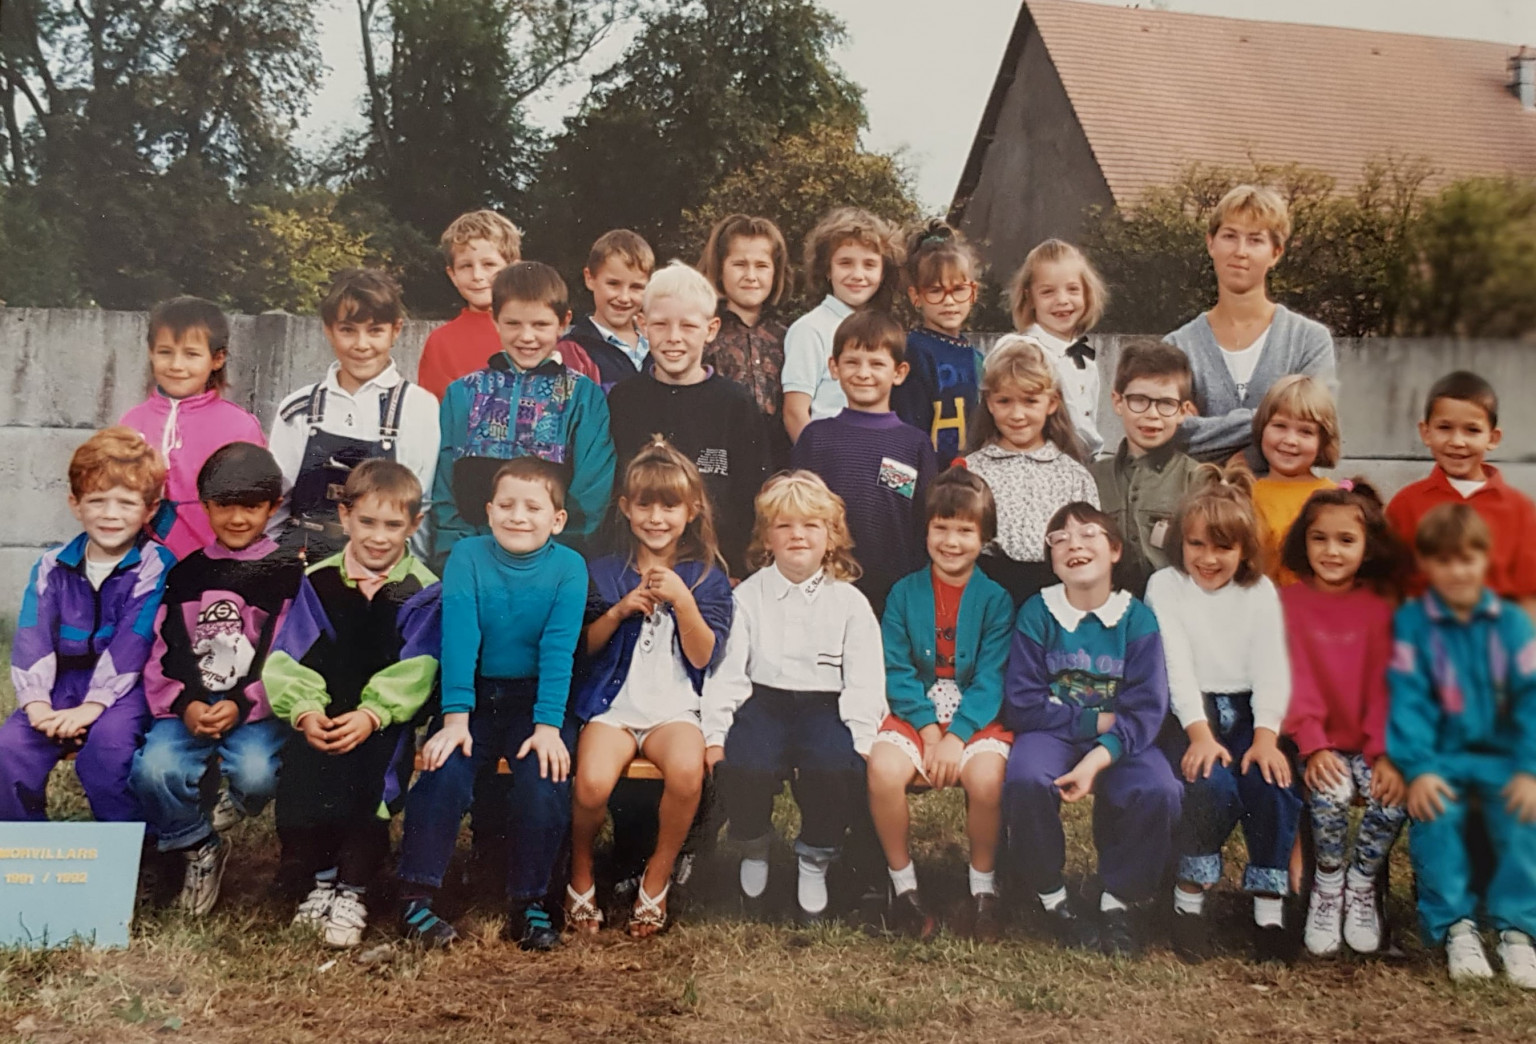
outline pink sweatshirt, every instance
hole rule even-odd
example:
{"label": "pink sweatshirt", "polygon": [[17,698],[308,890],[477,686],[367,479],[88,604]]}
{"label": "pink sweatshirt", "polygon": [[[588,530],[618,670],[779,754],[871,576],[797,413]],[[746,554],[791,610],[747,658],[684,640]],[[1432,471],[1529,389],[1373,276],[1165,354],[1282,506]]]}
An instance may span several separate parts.
{"label": "pink sweatshirt", "polygon": [[1385,730],[1388,707],[1387,670],[1391,658],[1393,603],[1361,587],[1345,593],[1322,592],[1302,580],[1279,591],[1285,618],[1292,677],[1292,696],[1283,732],[1293,737],[1303,757],[1321,749],[1362,753],[1371,761],[1385,752]]}
{"label": "pink sweatshirt", "polygon": [[180,559],[213,541],[214,536],[197,494],[196,478],[205,461],[218,449],[232,442],[243,441],[266,447],[266,439],[257,418],[213,389],[181,400],[172,399],[156,390],[149,399],[127,411],[119,422],[140,432],[150,444],[160,450],[168,465],[165,497],[175,505],[176,519],[162,542]]}

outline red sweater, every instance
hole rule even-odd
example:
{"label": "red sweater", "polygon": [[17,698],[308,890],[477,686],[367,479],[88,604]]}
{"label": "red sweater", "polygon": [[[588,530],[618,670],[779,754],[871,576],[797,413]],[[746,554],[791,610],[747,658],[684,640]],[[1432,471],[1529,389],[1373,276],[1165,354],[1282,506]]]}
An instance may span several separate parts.
{"label": "red sweater", "polygon": [[[1389,521],[1411,549],[1419,522],[1429,510],[1441,504],[1467,502],[1482,517],[1492,533],[1492,550],[1486,584],[1502,597],[1517,600],[1536,597],[1536,504],[1507,484],[1497,468],[1484,464],[1488,483],[1466,499],[1452,486],[1442,469],[1436,466],[1428,477],[1405,487],[1393,497],[1386,512]],[[1415,576],[1410,585],[1410,594],[1422,593],[1425,584],[1422,576]]]}
{"label": "red sweater", "polygon": [[[441,401],[449,385],[459,378],[487,367],[489,359],[504,350],[495,324],[488,312],[479,312],[466,307],[456,318],[434,329],[425,342],[418,366],[417,383]],[[567,367],[598,382],[598,370],[584,350],[574,341],[562,340],[557,349]]]}
{"label": "red sweater", "polygon": [[1293,737],[1303,757],[1321,749],[1363,753],[1371,761],[1385,752],[1385,731],[1388,706],[1387,672],[1392,650],[1394,605],[1363,587],[1344,593],[1318,591],[1303,580],[1281,589],[1280,598],[1284,612],[1292,679],[1292,694],[1283,732]]}

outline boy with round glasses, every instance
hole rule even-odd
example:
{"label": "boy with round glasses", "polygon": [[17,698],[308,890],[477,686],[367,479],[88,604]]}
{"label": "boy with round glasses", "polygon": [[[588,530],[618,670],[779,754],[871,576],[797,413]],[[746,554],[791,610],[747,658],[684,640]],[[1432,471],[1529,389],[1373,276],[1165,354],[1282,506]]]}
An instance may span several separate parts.
{"label": "boy with round glasses", "polygon": [[1136,337],[1123,340],[1115,375],[1112,403],[1126,434],[1114,456],[1096,460],[1090,467],[1097,484],[1101,506],[1125,535],[1125,547],[1119,568],[1121,585],[1140,598],[1151,573],[1169,564],[1167,549],[1176,538],[1170,535],[1170,524],[1179,502],[1191,483],[1198,463],[1176,447],[1175,439],[1181,420],[1196,413],[1192,397],[1192,375],[1188,358],[1180,349],[1152,337]]}

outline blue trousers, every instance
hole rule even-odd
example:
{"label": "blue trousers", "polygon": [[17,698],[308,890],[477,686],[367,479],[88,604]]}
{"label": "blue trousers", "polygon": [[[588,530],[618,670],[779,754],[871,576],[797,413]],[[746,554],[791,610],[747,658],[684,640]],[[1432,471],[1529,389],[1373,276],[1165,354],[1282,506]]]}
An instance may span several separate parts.
{"label": "blue trousers", "polygon": [[[1183,795],[1180,784],[1160,751],[1150,748],[1122,758],[1099,773],[1093,789],[1093,834],[1099,861],[1099,878],[1105,890],[1128,902],[1142,901],[1153,896],[1170,858]],[[1040,895],[1061,888],[1066,843],[1060,817],[1060,795],[1053,782],[1074,767],[1094,744],[1065,739],[1047,732],[1016,733],[1005,776],[1004,812],[1009,841],[1008,852],[1026,884]]]}
{"label": "blue trousers", "polygon": [[864,761],[854,749],[851,733],[838,714],[838,694],[790,692],[759,686],[738,711],[727,737],[719,787],[734,841],[756,841],[772,833],[772,804],[785,779],[791,779],[792,791],[801,813],[802,826],[796,849],[803,854],[832,858],[838,854],[863,794]]}
{"label": "blue trousers", "polygon": [[1465,753],[1452,759],[1445,777],[1458,794],[1458,801],[1447,802],[1444,813],[1431,822],[1412,821],[1409,828],[1410,854],[1416,877],[1421,935],[1427,945],[1441,945],[1451,924],[1476,917],[1477,895],[1472,886],[1472,869],[1466,837],[1469,799],[1478,800],[1497,862],[1483,902],[1490,922],[1498,930],[1514,929],[1536,936],[1536,824],[1522,824],[1506,810],[1501,790],[1515,771],[1509,758]]}
{"label": "blue trousers", "polygon": [[[517,750],[532,735],[535,681],[483,679],[477,688],[477,709],[470,715],[471,757],[456,749],[440,769],[422,773],[407,795],[397,874],[406,885],[433,890],[440,888],[457,842],[461,820],[472,802],[475,780],[482,768],[505,756],[511,769],[512,786],[506,833],[511,843],[508,864],[507,897],[516,904],[542,900],[547,893],[569,829],[571,809],[570,779],[557,783],[541,777],[536,754],[516,759]],[[578,730],[575,718],[567,718],[560,731],[567,748],[574,752]]]}
{"label": "blue trousers", "polygon": [[155,719],[132,765],[131,781],[161,852],[187,849],[200,844],[214,833],[203,803],[201,782],[213,758],[219,758],[221,774],[228,779],[231,800],[246,816],[257,816],[276,793],[281,751],[291,729],[285,721],[269,718],[238,725],[218,740],[194,736],[179,718]]}
{"label": "blue trousers", "polygon": [[[1215,735],[1232,756],[1231,766],[1214,765],[1209,777],[1185,783],[1183,814],[1176,840],[1179,854],[1178,880],[1208,886],[1217,883],[1222,875],[1221,847],[1240,822],[1249,854],[1242,887],[1250,893],[1281,895],[1289,894],[1289,860],[1303,810],[1299,774],[1294,771],[1290,788],[1266,782],[1256,765],[1243,774],[1237,769],[1254,740],[1254,727],[1249,694],[1206,695],[1206,717]],[[1164,751],[1175,772],[1188,745],[1184,732],[1175,728],[1164,731]]]}

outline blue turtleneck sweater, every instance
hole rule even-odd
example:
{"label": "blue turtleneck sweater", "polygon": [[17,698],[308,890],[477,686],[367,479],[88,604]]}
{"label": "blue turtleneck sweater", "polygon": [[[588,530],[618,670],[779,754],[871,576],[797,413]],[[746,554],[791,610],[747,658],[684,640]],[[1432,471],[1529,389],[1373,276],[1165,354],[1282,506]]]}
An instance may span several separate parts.
{"label": "blue turtleneck sweater", "polygon": [[491,535],[464,538],[455,545],[444,572],[442,606],[441,706],[444,713],[473,711],[476,706],[475,677],[538,680],[533,722],[561,727],[569,701],[574,655],[581,632],[588,587],[588,572],[580,554],[552,541],[530,554],[512,554],[501,547]]}

